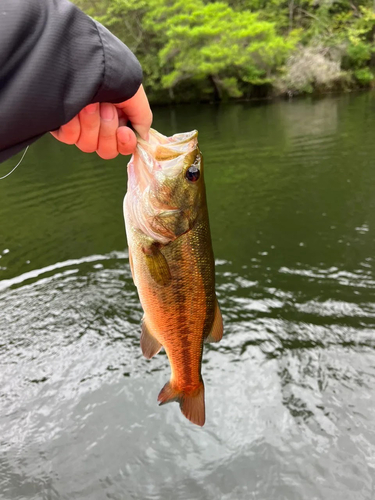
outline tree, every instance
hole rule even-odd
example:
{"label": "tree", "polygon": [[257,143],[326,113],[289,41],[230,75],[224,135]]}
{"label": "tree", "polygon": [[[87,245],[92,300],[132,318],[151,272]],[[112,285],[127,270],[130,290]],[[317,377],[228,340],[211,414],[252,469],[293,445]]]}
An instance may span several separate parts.
{"label": "tree", "polygon": [[272,82],[275,71],[283,62],[296,43],[296,36],[282,37],[276,34],[275,24],[259,19],[259,14],[248,11],[239,12],[234,10],[224,2],[204,3],[198,0],[179,0],[172,2],[165,0],[150,0],[148,11],[145,15],[144,24],[148,31],[157,34],[162,47],[159,52],[159,60],[163,75],[161,81],[163,88],[173,89],[184,80],[207,83],[216,98],[221,99],[227,97],[241,97],[249,85],[262,85]]}
{"label": "tree", "polygon": [[141,63],[145,76],[144,83],[151,101],[218,99],[249,97],[259,88],[287,92],[309,92],[360,85],[369,86],[374,81],[375,61],[375,0],[115,0],[76,0],[77,4],[105,25],[134,51]]}

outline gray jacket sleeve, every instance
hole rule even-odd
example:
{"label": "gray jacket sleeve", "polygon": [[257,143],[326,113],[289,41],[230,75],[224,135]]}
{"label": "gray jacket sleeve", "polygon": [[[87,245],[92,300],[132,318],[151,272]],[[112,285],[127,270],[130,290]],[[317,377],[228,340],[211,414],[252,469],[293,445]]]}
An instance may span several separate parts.
{"label": "gray jacket sleeve", "polygon": [[75,6],[66,0],[0,0],[0,162],[5,160],[22,149],[48,131],[54,130],[66,123],[88,104],[95,102],[121,102],[133,96],[140,86],[142,79],[141,67],[132,52],[105,28],[86,15]]}

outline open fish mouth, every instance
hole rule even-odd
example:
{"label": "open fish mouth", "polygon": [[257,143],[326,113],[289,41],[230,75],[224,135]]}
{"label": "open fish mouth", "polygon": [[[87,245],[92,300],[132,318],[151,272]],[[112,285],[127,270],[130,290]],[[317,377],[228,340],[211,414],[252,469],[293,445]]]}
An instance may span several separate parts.
{"label": "open fish mouth", "polygon": [[167,137],[153,129],[150,129],[148,142],[138,136],[137,139],[137,148],[131,160],[128,165],[129,189],[143,191],[150,185],[152,176],[159,171],[163,171],[164,175],[172,177],[178,173],[180,169],[185,156],[197,148],[198,140],[198,132],[194,130],[190,132],[182,133]]}
{"label": "open fish mouth", "polygon": [[163,145],[167,147],[176,148],[181,148],[181,153],[184,152],[184,145],[195,139],[195,146],[197,142],[198,133],[196,129],[190,132],[179,133],[169,137],[165,136],[153,129],[150,129],[148,142],[138,136],[138,144],[144,147],[151,146],[155,147],[156,146]]}
{"label": "open fish mouth", "polygon": [[198,132],[194,130],[190,132],[176,134],[170,137],[166,137],[153,129],[150,129],[148,142],[138,137],[137,149],[136,154],[139,154],[149,167],[148,156],[150,160],[154,159],[154,163],[161,163],[160,168],[167,165],[162,165],[163,162],[167,162],[189,153],[197,147],[198,139]]}

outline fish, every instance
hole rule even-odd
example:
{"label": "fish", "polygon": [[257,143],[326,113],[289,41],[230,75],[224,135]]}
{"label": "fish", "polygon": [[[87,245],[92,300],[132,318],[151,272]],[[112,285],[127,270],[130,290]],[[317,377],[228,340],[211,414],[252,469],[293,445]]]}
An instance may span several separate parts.
{"label": "fish", "polygon": [[219,342],[223,334],[223,321],[215,291],[215,265],[210,232],[204,177],[203,156],[199,148],[197,130],[168,137],[151,128],[148,141],[138,137],[136,150],[128,164],[128,184],[124,202],[124,214],[131,272],[144,313],[141,329],[140,345],[144,356],[149,360],[164,347],[171,367],[171,376],[158,395],[158,401],[160,405],[175,401],[179,403],[182,414],[193,423],[203,427],[205,420],[204,384],[201,373],[203,342]]}

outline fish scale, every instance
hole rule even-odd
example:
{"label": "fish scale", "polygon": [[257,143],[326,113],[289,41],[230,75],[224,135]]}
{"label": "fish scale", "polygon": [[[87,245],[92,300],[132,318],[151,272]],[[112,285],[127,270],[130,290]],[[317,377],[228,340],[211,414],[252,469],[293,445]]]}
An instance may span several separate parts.
{"label": "fish scale", "polygon": [[215,293],[215,273],[204,181],[203,158],[198,146],[196,131],[185,134],[177,134],[168,138],[151,129],[149,143],[138,137],[137,149],[128,166],[128,189],[124,202],[124,213],[133,279],[145,314],[142,322],[141,346],[145,356],[150,359],[164,346],[171,366],[171,380],[165,384],[158,397],[159,404],[178,401],[182,412],[193,423],[203,426],[205,419],[204,386],[201,374],[203,343],[207,341],[218,341],[222,338],[223,324]]}

